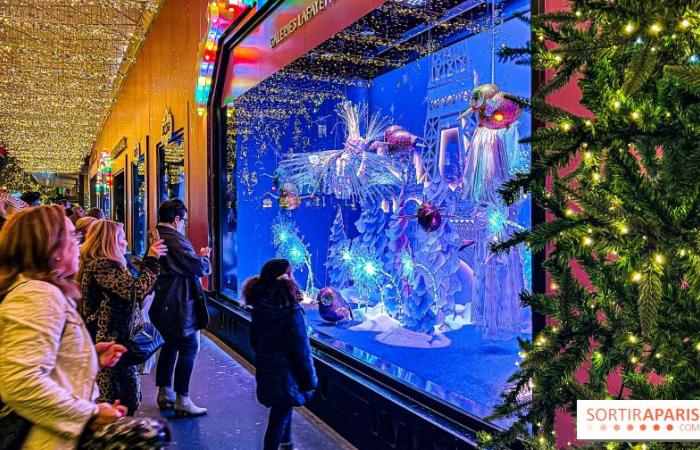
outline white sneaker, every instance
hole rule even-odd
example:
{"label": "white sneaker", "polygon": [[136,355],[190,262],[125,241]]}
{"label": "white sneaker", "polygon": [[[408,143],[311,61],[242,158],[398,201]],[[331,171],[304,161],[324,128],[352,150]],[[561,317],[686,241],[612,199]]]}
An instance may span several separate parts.
{"label": "white sneaker", "polygon": [[177,395],[176,401],[174,405],[174,409],[177,416],[199,416],[203,415],[207,413],[207,409],[196,406],[192,401],[189,396],[185,396]]}

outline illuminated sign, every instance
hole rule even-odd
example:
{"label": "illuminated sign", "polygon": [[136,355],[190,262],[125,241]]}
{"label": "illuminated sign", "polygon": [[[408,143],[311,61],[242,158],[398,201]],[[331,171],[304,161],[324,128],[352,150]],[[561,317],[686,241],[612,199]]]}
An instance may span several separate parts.
{"label": "illuminated sign", "polygon": [[334,3],[336,3],[340,0],[315,0],[295,17],[288,22],[277,31],[270,41],[271,48],[274,48],[283,42],[303,26],[317,15],[330,7]]}

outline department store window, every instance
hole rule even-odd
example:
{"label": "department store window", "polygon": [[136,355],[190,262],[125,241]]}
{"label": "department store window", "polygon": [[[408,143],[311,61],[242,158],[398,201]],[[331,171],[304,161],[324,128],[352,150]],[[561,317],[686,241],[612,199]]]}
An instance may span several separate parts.
{"label": "department store window", "polygon": [[495,13],[482,1],[389,1],[232,101],[227,122],[226,177],[222,182],[220,286],[234,302],[241,283],[258,272],[264,263],[275,256],[289,259],[310,306],[306,316],[314,338],[325,342],[461,410],[480,417],[489,415],[519,361],[517,339],[531,337],[532,312],[520,306],[519,293],[532,287],[531,253],[523,246],[503,254],[491,254],[490,244],[531,226],[531,199],[526,196],[510,207],[501,201],[497,190],[510,177],[529,168],[530,148],[518,140],[530,134],[530,115],[514,99],[530,97],[531,67],[500,60],[495,54],[501,46],[519,47],[529,40],[529,26],[513,15],[529,13],[529,1],[517,0],[499,3]]}

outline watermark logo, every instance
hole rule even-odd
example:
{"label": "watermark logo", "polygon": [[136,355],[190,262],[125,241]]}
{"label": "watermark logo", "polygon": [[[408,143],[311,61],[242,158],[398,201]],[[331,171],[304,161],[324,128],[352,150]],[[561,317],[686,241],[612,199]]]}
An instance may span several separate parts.
{"label": "watermark logo", "polygon": [[603,441],[700,441],[700,400],[578,400],[577,405],[577,436],[578,440]]}

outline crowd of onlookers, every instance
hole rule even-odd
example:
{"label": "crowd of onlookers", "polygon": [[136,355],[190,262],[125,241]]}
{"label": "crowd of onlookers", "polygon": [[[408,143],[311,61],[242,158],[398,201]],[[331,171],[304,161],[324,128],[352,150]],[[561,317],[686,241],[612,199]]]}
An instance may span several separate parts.
{"label": "crowd of onlookers", "polygon": [[[127,255],[127,241],[123,224],[109,220],[96,207],[87,212],[65,200],[43,207],[34,192],[17,198],[0,191],[0,449],[10,431],[28,427],[21,440],[23,449],[76,448],[108,426],[134,414],[141,402],[140,367],[126,356],[135,312],[146,306],[150,320],[164,340],[156,366],[157,402],[161,408],[173,408],[177,415],[200,416],[208,411],[194,404],[188,393],[201,331],[208,323],[208,313],[200,277],[210,274],[210,249],[205,247],[196,252],[185,235],[188,212],[183,202],[174,198],[159,206],[157,227],[151,231],[148,251],[134,266]],[[264,449],[291,448],[291,420],[293,407],[304,405],[317,385],[300,301],[302,297],[287,260],[271,260],[263,267],[260,275],[244,283],[244,298],[253,308],[251,343],[256,353],[257,399],[271,409]]]}

